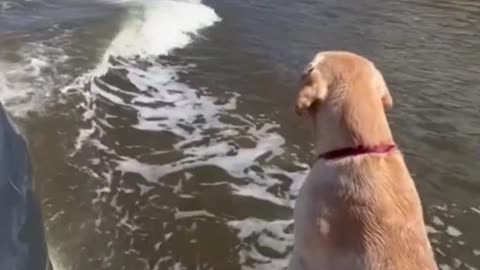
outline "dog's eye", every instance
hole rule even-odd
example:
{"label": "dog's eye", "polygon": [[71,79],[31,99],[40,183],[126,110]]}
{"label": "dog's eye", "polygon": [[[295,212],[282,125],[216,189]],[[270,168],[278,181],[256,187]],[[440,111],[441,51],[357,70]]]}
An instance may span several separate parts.
{"label": "dog's eye", "polygon": [[304,70],[302,74],[302,75],[301,79],[304,80],[309,76],[312,71],[313,71],[314,67],[313,65],[308,65]]}

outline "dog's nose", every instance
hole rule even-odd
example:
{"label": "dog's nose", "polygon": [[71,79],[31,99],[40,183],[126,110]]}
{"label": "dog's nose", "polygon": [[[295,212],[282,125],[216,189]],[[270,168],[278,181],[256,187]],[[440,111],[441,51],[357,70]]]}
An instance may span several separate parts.
{"label": "dog's nose", "polygon": [[294,109],[296,114],[298,115],[296,116],[301,116],[305,115],[306,111],[307,111],[308,107],[305,103],[299,102],[297,102],[296,106],[295,104],[295,109]]}

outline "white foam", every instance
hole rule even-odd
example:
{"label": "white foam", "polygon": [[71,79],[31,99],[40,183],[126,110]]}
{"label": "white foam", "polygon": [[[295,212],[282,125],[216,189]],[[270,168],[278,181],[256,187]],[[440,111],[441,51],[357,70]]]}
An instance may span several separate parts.
{"label": "white foam", "polygon": [[[275,121],[261,120],[236,112],[239,95],[235,93],[225,93],[221,100],[205,90],[195,89],[178,81],[178,72],[186,67],[160,65],[155,59],[158,55],[166,55],[189,44],[200,29],[211,25],[220,20],[212,9],[194,1],[177,2],[168,0],[159,2],[120,1],[127,4],[144,3],[144,12],[132,12],[131,16],[105,53],[103,59],[96,69],[77,80],[74,88],[91,81],[90,88],[83,92],[85,100],[81,107],[85,109],[84,120],[90,125],[81,131],[77,139],[77,151],[81,151],[84,144],[88,141],[89,151],[94,147],[115,157],[108,164],[109,172],[96,174],[106,178],[105,185],[110,186],[113,171],[136,173],[149,182],[157,184],[163,176],[202,166],[214,166],[222,169],[232,177],[249,181],[243,184],[219,181],[230,185],[235,194],[271,202],[278,205],[293,207],[292,196],[296,196],[306,171],[306,166],[292,157],[289,163],[294,163],[302,169],[296,172],[289,172],[271,162],[276,158],[288,155],[285,151],[285,140],[277,131],[279,126]],[[141,161],[135,156],[119,155],[112,149],[102,144],[102,137],[110,134],[101,127],[108,125],[97,113],[99,109],[96,104],[97,99],[105,100],[134,112],[138,118],[131,128],[144,131],[167,131],[177,136],[177,142],[172,145],[172,150],[183,154],[176,160],[161,164],[151,164]],[[241,241],[249,241],[250,237],[254,238],[255,244],[242,245],[241,264],[252,258],[259,263],[249,266],[245,265],[244,269],[282,269],[288,264],[288,255],[281,259],[273,259],[262,253],[265,247],[278,254],[286,254],[291,246],[294,235],[285,232],[291,221],[265,221],[258,219],[248,219],[241,221],[232,221],[228,225],[237,231]],[[139,91],[127,91],[103,81],[100,77],[111,68],[126,70],[126,77]],[[286,194],[276,195],[269,191],[271,187],[282,183],[274,174],[290,178],[293,182]],[[196,217],[215,218],[214,214],[203,210],[183,212],[177,210],[174,215],[176,219]],[[126,214],[119,222],[125,229],[136,230],[135,225]],[[137,57],[152,64],[147,68],[139,68]],[[140,189],[142,195],[151,190],[141,184]],[[240,138],[250,142],[248,146],[243,146],[238,142]],[[92,81],[93,76],[102,82],[102,86]],[[182,187],[179,183],[174,189],[178,194]],[[109,61],[112,56],[116,59],[115,64]],[[224,119],[233,117],[235,121],[229,121]],[[160,260],[154,268],[160,267]],[[160,151],[152,148],[152,153]]]}
{"label": "white foam", "polygon": [[437,216],[434,216],[432,220],[432,223],[439,226],[444,226],[444,222]]}
{"label": "white foam", "polygon": [[449,265],[445,264],[440,264],[439,267],[441,270],[450,270],[451,268]]}
{"label": "white foam", "polygon": [[480,210],[474,207],[471,207],[471,210],[477,214],[480,214]]}
{"label": "white foam", "polygon": [[[164,0],[160,1],[138,0],[105,0],[105,2],[122,5],[127,5],[130,9],[130,15],[119,32],[105,51],[101,59],[96,67],[75,79],[73,83],[60,90],[65,94],[73,90],[80,89],[93,78],[101,76],[105,74],[111,66],[108,60],[112,57],[121,57],[129,59],[139,56],[145,59],[155,58],[161,55],[166,55],[175,49],[184,47],[190,43],[199,30],[208,27],[221,20],[214,10],[197,0],[181,1]],[[116,60],[122,62],[123,60],[118,59]]]}
{"label": "white foam", "polygon": [[458,237],[462,235],[462,232],[456,228],[452,226],[448,226],[446,230],[446,233],[451,236],[454,237]]}
{"label": "white foam", "polygon": [[[246,245],[242,245],[242,249],[240,251],[240,264],[242,264],[242,269],[284,269],[288,264],[289,256],[284,256],[280,258],[272,258],[262,254],[256,247],[257,246],[270,249],[282,255],[286,254],[293,244],[293,234],[289,234],[285,232],[286,228],[291,225],[292,221],[288,220],[285,221],[281,220],[270,222],[258,219],[249,218],[241,221],[233,221],[229,222],[229,226],[236,230],[239,238],[243,241],[253,241],[253,243],[249,243]],[[253,264],[247,264],[247,261],[252,261],[256,262]]]}
{"label": "white foam", "polygon": [[186,47],[192,40],[192,35],[197,33],[198,30],[212,25],[220,19],[214,10],[204,5],[199,1],[174,1],[166,0],[164,1],[134,1],[143,3],[144,7],[141,18],[136,13],[127,21],[124,28],[113,41],[110,50],[111,55],[126,57],[130,57],[140,55],[144,57],[148,57],[168,54],[172,49]]}
{"label": "white foam", "polygon": [[[296,195],[305,171],[294,173],[288,173],[281,169],[274,166],[263,166],[264,173],[259,174],[247,169],[254,165],[260,165],[257,160],[260,156],[269,155],[268,159],[284,154],[285,139],[274,131],[279,125],[275,123],[265,123],[259,126],[251,119],[231,113],[237,108],[237,101],[238,95],[234,94],[223,103],[219,103],[217,99],[202,92],[191,88],[184,84],[175,81],[178,67],[168,67],[154,66],[144,70],[129,67],[127,77],[140,91],[131,95],[132,99],[128,104],[113,93],[123,91],[113,86],[105,84],[109,88],[108,92],[95,85],[92,86],[92,96],[99,96],[119,105],[128,107],[137,111],[138,121],[133,127],[140,130],[159,131],[169,131],[182,139],[172,147],[182,152],[184,157],[174,162],[159,165],[142,163],[131,157],[121,156],[116,169],[125,172],[140,173],[147,181],[157,182],[162,176],[184,170],[206,165],[214,165],[222,168],[232,176],[238,178],[247,177],[253,180],[252,184],[241,186],[231,185],[237,194],[267,200],[282,205],[293,205],[291,201],[276,197],[265,190],[279,182],[264,175],[277,173],[282,174],[295,180],[292,192]],[[247,148],[240,148],[234,145],[234,141],[241,134],[255,143],[255,147]],[[212,141],[207,144],[203,143],[198,146],[191,146],[205,138],[204,133],[210,130],[217,130],[211,135]],[[232,116],[241,123],[233,125],[220,120],[223,115]],[[170,105],[153,108],[144,104],[156,104],[160,102]],[[190,130],[179,127],[179,123],[188,126]],[[201,123],[194,122],[199,118],[206,119]],[[80,134],[92,134],[91,129]],[[148,91],[153,88],[159,88],[157,92]],[[89,117],[95,113],[88,113]],[[236,154],[230,156],[231,151]],[[83,136],[78,137],[83,140]]]}
{"label": "white foam", "polygon": [[426,229],[427,233],[431,234],[435,234],[440,232],[439,231],[433,227],[428,225],[426,225]]}
{"label": "white foam", "polygon": [[478,268],[471,266],[467,264],[463,264],[467,269],[472,270],[478,270]]}
{"label": "white foam", "polygon": [[[162,176],[184,170],[206,165],[212,165],[222,168],[232,176],[238,178],[248,177],[253,181],[248,185],[239,186],[231,184],[235,193],[273,202],[280,205],[292,205],[292,202],[283,198],[279,198],[266,191],[269,187],[280,182],[275,179],[265,176],[269,174],[282,174],[295,180],[293,193],[298,192],[299,184],[304,176],[304,172],[288,173],[276,166],[263,166],[264,173],[256,173],[248,169],[254,165],[260,165],[257,160],[261,156],[268,154],[272,157],[284,154],[283,146],[286,140],[273,130],[277,128],[276,124],[266,123],[259,128],[248,119],[237,116],[246,125],[231,125],[220,120],[221,116],[236,108],[236,95],[223,104],[218,104],[214,98],[207,96],[202,96],[198,91],[176,82],[170,82],[166,88],[176,90],[171,94],[162,91],[154,95],[150,93],[148,98],[139,93],[139,97],[132,99],[154,104],[160,101],[169,102],[173,105],[155,109],[129,104],[128,106],[138,111],[138,124],[133,126],[138,129],[154,131],[169,131],[183,139],[172,147],[182,152],[185,157],[174,162],[160,165],[142,163],[132,157],[121,157],[116,169],[125,172],[140,173],[147,181],[157,182]],[[162,78],[167,77],[162,74],[166,69],[153,68],[147,73],[129,77],[141,90],[145,90],[150,86],[161,85]],[[239,133],[249,137],[255,144],[254,148],[239,148],[234,145],[234,139]],[[193,143],[198,142],[205,138],[204,132],[209,130],[219,130],[211,137],[219,137],[219,141],[213,140],[207,145],[192,146]],[[178,126],[179,122],[193,128],[188,131]],[[152,82],[159,78],[156,83],[139,82],[140,78],[147,78]],[[199,124],[193,122],[199,117],[206,119],[205,123]],[[125,103],[115,98],[109,98],[110,101],[125,105]],[[234,155],[228,154],[235,151]]]}
{"label": "white foam", "polygon": [[1,2],[0,3],[0,13],[3,13],[7,11],[16,5],[16,3],[14,2],[7,1],[3,1]]}
{"label": "white foam", "polygon": [[[45,45],[46,41],[41,41],[34,43],[25,43],[19,48],[17,54],[22,58],[16,62],[11,62],[0,59],[0,99],[11,113],[19,117],[23,116],[30,111],[40,111],[45,103],[54,91],[68,82],[68,75],[59,75],[58,68],[68,60],[68,57],[62,48]],[[48,42],[54,43],[63,38],[61,34]]]}
{"label": "white foam", "polygon": [[201,210],[197,210],[199,211],[177,211],[175,214],[175,219],[178,220],[187,218],[198,217],[209,217],[211,218],[216,216],[212,214],[207,211]]}
{"label": "white foam", "polygon": [[[112,66],[108,60],[112,57],[118,57],[133,58],[138,55],[145,59],[167,54],[172,50],[186,46],[192,39],[192,35],[196,34],[199,30],[220,21],[220,17],[210,8],[204,5],[199,1],[157,1],[159,2],[136,0],[118,0],[109,2],[119,4],[138,5],[142,7],[140,14],[133,12],[118,35],[113,40],[98,65],[92,70],[79,77],[71,84],[62,89],[63,94],[73,90],[80,89],[86,100],[82,106],[85,110],[84,120],[88,121],[95,117],[95,101],[98,95],[120,105],[126,105],[120,98],[108,92],[101,90],[93,83],[89,92],[81,89],[94,78],[104,75]],[[149,74],[139,69],[130,68],[129,79],[140,89],[145,91],[148,86],[155,87],[164,84],[176,77],[176,70],[172,68],[153,67]],[[162,128],[158,123],[143,120],[165,112],[161,110],[156,111],[144,108],[140,110],[140,118],[137,128],[149,129]],[[93,122],[90,128],[81,130],[76,143],[75,151],[77,151],[98,126]],[[183,98],[173,94],[164,93],[155,99],[146,98],[138,95],[133,102],[144,102],[160,100],[167,102],[174,101],[175,98]],[[192,112],[181,109],[168,112],[185,118],[192,116]],[[120,60],[127,69],[132,63],[128,61]],[[126,93],[122,90],[109,85],[110,90]],[[181,119],[170,119],[171,126]],[[191,96],[186,99],[188,101]]]}

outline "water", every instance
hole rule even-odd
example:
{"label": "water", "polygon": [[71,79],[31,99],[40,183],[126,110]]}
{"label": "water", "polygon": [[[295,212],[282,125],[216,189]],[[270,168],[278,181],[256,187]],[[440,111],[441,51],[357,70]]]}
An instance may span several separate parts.
{"label": "water", "polygon": [[91,1],[31,0],[32,1],[0,1],[0,97],[29,136],[44,211],[48,243],[56,269],[282,269],[287,264],[292,242],[292,206],[309,164],[313,161],[310,130],[294,115],[292,105],[299,73],[316,51],[328,49],[347,49],[363,54],[375,61],[383,72],[392,92],[395,105],[389,116],[396,140],[403,150],[423,200],[430,235],[441,269],[478,269],[480,265],[480,236],[476,229],[480,221],[478,149],[480,129],[478,83],[480,5],[474,1],[329,1],[269,1],[149,1],[145,0]]}

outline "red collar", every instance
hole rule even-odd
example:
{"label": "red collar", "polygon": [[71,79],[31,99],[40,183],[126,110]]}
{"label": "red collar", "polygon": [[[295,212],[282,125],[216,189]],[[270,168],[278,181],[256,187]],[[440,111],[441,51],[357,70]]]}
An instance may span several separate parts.
{"label": "red collar", "polygon": [[360,155],[365,154],[378,154],[387,153],[397,147],[393,144],[387,144],[368,147],[370,146],[365,146],[349,147],[331,151],[321,154],[318,157],[321,159],[329,160],[336,159]]}

